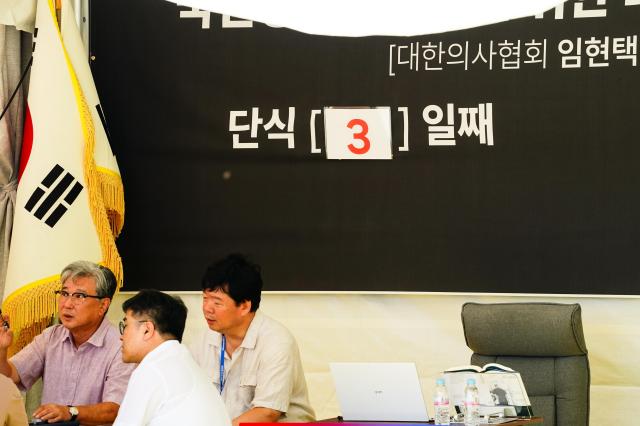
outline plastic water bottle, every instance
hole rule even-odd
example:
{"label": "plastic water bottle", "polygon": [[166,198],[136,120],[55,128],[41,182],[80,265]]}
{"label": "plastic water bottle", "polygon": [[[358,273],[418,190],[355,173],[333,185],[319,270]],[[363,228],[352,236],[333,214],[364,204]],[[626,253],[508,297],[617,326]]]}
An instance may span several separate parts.
{"label": "plastic water bottle", "polygon": [[435,414],[434,418],[435,422],[435,425],[450,425],[450,421],[449,400],[447,389],[446,390],[444,379],[441,378],[436,380],[436,386],[434,398],[434,408]]}
{"label": "plastic water bottle", "polygon": [[464,406],[465,410],[464,417],[464,426],[477,426],[480,424],[479,405],[479,395],[475,379],[471,378],[467,380],[467,385],[465,388],[465,393]]}

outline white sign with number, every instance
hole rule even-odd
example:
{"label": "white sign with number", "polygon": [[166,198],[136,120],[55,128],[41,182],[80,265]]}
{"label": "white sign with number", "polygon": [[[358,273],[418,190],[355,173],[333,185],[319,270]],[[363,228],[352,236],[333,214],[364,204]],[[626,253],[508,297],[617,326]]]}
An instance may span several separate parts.
{"label": "white sign with number", "polygon": [[353,108],[343,107],[324,107],[325,142],[327,159],[392,159],[391,126],[391,118],[390,107]]}

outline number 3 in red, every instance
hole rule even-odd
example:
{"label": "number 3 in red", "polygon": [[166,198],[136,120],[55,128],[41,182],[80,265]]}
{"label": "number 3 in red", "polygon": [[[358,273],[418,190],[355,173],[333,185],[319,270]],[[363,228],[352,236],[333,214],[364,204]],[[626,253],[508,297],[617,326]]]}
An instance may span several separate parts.
{"label": "number 3 in red", "polygon": [[360,126],[361,132],[353,134],[353,139],[362,141],[362,147],[357,147],[352,143],[348,145],[348,149],[354,154],[361,155],[367,153],[369,150],[371,145],[369,140],[366,136],[368,132],[368,127],[367,122],[361,119],[352,119],[347,125],[348,129],[353,129],[354,126]]}

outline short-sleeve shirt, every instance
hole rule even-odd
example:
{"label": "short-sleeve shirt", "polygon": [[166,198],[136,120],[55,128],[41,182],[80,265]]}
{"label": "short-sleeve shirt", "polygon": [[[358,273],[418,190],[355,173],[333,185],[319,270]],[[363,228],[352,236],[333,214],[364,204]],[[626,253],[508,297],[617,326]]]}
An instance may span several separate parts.
{"label": "short-sleeve shirt", "polygon": [[24,348],[10,359],[17,371],[20,378],[19,388],[27,391],[41,376],[43,379],[42,404],[53,403],[63,405],[88,405],[105,402],[121,403],[131,374],[136,365],[123,363],[121,349],[120,334],[105,318],[99,327],[89,339],[77,348],[68,329],[61,325],[56,325],[48,328]]}
{"label": "short-sleeve shirt", "polygon": [[[276,410],[284,413],[278,421],[295,422],[307,422],[315,420],[315,414],[309,402],[306,382],[296,341],[289,331],[280,323],[257,311],[240,346],[235,350],[231,359],[225,352],[224,373],[224,384],[222,398],[232,419],[253,408],[260,407]],[[220,364],[221,334],[207,329],[190,347],[194,359],[204,370],[216,388],[220,390]]]}
{"label": "short-sleeve shirt", "polygon": [[116,426],[232,426],[225,407],[216,389],[196,363],[187,349],[175,340],[170,340],[164,342],[147,354],[133,373],[125,396],[114,424]]}

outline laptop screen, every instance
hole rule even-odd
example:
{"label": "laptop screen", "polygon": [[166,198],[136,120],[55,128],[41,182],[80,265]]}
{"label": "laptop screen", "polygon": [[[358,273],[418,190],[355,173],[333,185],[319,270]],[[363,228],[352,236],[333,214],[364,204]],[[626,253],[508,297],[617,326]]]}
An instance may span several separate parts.
{"label": "laptop screen", "polygon": [[329,363],[343,419],[347,421],[405,421],[426,422],[429,418],[426,406],[423,397],[416,368],[414,363]]}

